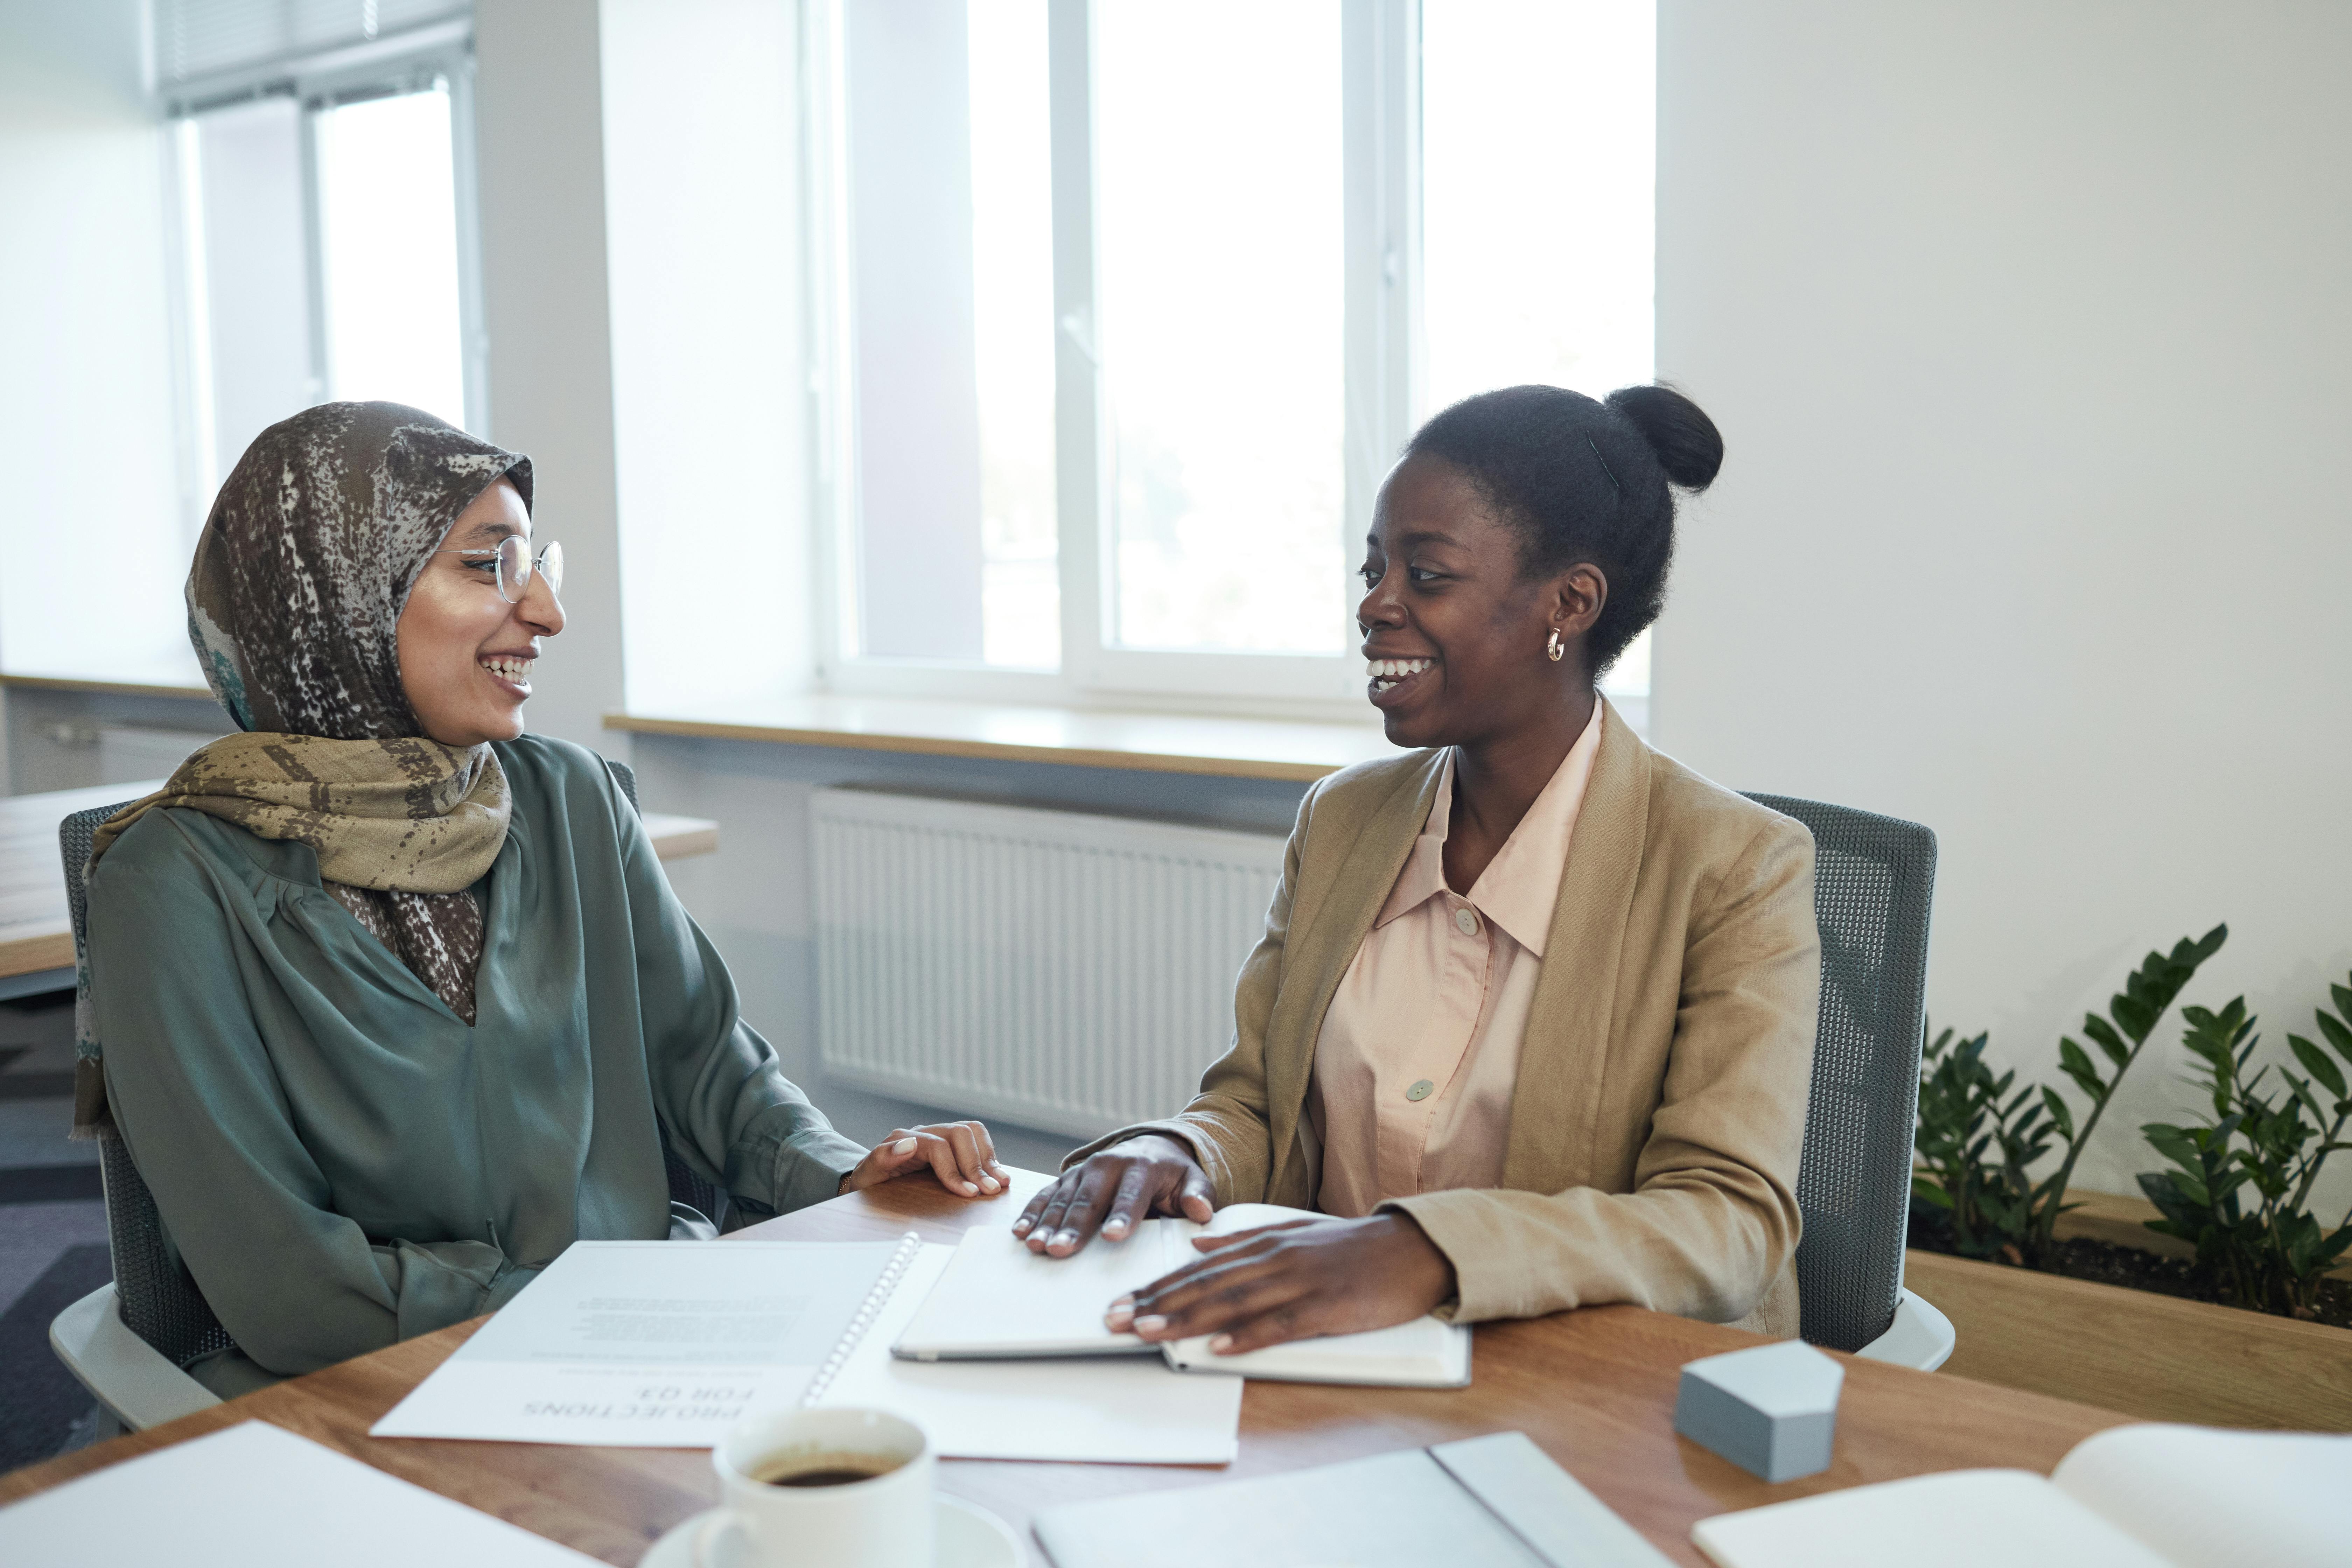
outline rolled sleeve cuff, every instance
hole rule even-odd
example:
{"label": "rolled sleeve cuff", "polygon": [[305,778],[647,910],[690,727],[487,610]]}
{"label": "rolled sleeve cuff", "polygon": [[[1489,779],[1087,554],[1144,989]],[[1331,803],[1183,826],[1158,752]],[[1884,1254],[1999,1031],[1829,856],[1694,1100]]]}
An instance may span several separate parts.
{"label": "rolled sleeve cuff", "polygon": [[776,1212],[786,1213],[838,1196],[841,1180],[863,1160],[868,1150],[829,1128],[803,1131],[785,1141],[777,1152],[772,1187]]}
{"label": "rolled sleeve cuff", "polygon": [[1453,1267],[1456,1284],[1455,1300],[1436,1309],[1434,1315],[1444,1320],[1465,1324],[1528,1315],[1523,1293],[1493,1260],[1507,1254],[1492,1222],[1492,1211],[1482,1192],[1452,1190],[1384,1200],[1373,1213],[1398,1212],[1411,1216]]}

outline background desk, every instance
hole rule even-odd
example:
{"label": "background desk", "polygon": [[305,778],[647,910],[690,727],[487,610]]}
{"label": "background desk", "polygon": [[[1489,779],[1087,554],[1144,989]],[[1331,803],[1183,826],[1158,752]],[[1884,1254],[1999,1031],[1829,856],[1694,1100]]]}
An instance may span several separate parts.
{"label": "background desk", "polygon": [[[1034,1511],[1063,1501],[1260,1475],[1499,1430],[1520,1428],[1677,1562],[1701,1563],[1687,1538],[1693,1521],[1712,1513],[1846,1486],[1955,1468],[1999,1465],[2048,1471],[2080,1437],[2126,1419],[2110,1412],[1848,1357],[1834,1466],[1824,1475],[1770,1488],[1672,1432],[1678,1365],[1699,1356],[1760,1342],[1754,1335],[1626,1307],[1612,1307],[1478,1329],[1473,1386],[1462,1391],[1410,1391],[1252,1382],[1244,1399],[1240,1458],[1225,1468],[976,1461],[943,1461],[940,1487],[997,1511],[1025,1536]],[[613,1563],[631,1566],[661,1531],[717,1500],[707,1452],[373,1439],[365,1431],[478,1326],[468,1323],[415,1340],[172,1423],[0,1478],[0,1501],[14,1500],[98,1468],[245,1419],[262,1418]],[[1034,1176],[994,1200],[957,1201],[923,1176],[827,1203],[736,1234],[767,1239],[872,1240],[911,1229],[946,1242],[973,1223],[1010,1224]]]}
{"label": "background desk", "polygon": [[[161,780],[0,797],[0,999],[72,986],[73,944],[58,837],[59,822],[72,813],[139,798],[161,787]],[[648,813],[643,820],[659,858],[665,861],[716,852],[719,825],[711,820]]]}

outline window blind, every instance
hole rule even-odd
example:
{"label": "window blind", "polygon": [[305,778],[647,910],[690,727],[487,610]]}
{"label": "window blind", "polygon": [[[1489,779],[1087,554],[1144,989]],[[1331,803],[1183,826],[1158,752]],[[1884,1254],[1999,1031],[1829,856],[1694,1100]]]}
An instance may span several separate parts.
{"label": "window blind", "polygon": [[153,12],[154,56],[160,83],[173,87],[222,75],[295,61],[331,50],[368,43],[416,26],[469,16],[472,0],[156,0]]}

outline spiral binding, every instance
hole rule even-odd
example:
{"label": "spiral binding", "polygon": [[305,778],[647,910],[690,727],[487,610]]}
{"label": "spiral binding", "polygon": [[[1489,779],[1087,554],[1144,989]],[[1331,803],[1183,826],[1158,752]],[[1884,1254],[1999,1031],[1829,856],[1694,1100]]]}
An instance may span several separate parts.
{"label": "spiral binding", "polygon": [[898,1247],[843,1332],[830,1354],[811,1381],[800,1401],[800,1408],[815,1408],[919,1254],[922,1244],[919,1234],[909,1231],[903,1235]]}

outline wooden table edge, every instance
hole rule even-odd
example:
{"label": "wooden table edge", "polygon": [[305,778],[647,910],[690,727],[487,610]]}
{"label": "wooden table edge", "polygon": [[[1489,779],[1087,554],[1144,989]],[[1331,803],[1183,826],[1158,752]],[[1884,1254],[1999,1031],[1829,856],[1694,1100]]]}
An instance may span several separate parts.
{"label": "wooden table edge", "polygon": [[[593,1555],[597,1542],[613,1563],[635,1563],[609,1553],[640,1536],[646,1546],[665,1529],[716,1500],[705,1450],[627,1448],[368,1437],[365,1431],[488,1320],[484,1317],[404,1342],[168,1423],[0,1475],[0,1507],[78,1478],[247,1419],[261,1419]],[[2006,1439],[2042,1432],[2038,1454],[1980,1454],[1900,1469],[1900,1475],[1992,1465],[2049,1472],[2064,1450],[2047,1450],[2135,1418],[2096,1407],[1830,1352],[1846,1369],[1837,1461],[1827,1474],[1768,1487],[1683,1437],[1671,1439],[1681,1475],[1636,1476],[1632,1488],[1554,1452],[1553,1458],[1675,1561],[1704,1565],[1688,1539],[1688,1525],[1710,1514],[1888,1479],[1895,1474],[1838,1478],[1858,1460],[1849,1449],[1886,1436],[1848,1427],[1857,1392],[1869,1408],[1894,1394],[1924,1394],[1936,1411],[1992,1417]],[[1476,1434],[1463,1431],[1424,1432],[1428,1418],[1396,1415],[1407,1404],[1431,1410],[1479,1388],[1475,1374],[1471,1390],[1422,1391],[1251,1383],[1259,1403],[1354,1401],[1365,1417],[1347,1425],[1395,1440],[1269,1467],[1253,1463],[1252,1407],[1244,1403],[1242,1459],[1228,1467],[1079,1465],[952,1459],[940,1461],[940,1489],[1009,1514],[1000,1497],[1006,1474],[1050,1483],[1054,1472],[1094,1472],[1081,1493],[1104,1492],[1094,1481],[1115,1472],[1138,1483],[1112,1493],[1216,1483]],[[847,1196],[735,1234],[767,1239],[853,1239],[853,1235],[808,1235],[813,1216],[862,1236],[913,1230],[933,1240],[948,1238],[1011,1197],[974,1203],[951,1197],[921,1176]],[[1621,1304],[1478,1327],[1474,1359],[1516,1337],[1559,1342],[1591,1336],[1690,1342],[1675,1352],[1705,1354],[1765,1342],[1764,1337]],[[559,1514],[562,1532],[548,1528],[546,1485],[516,1481],[496,1507],[450,1489],[450,1480],[517,1469],[572,1479],[630,1476],[644,1485],[689,1497],[681,1512],[620,1527],[579,1511]],[[1721,1500],[1663,1533],[1636,1516],[1643,1495],[1681,1479]],[[1042,1565],[1031,1507],[1011,1521]],[[1937,1441],[1925,1424],[1897,1437]],[[1261,1429],[1257,1442],[1281,1446],[1287,1435]],[[1652,1415],[1671,1424],[1671,1394]],[[1679,1362],[1643,1369],[1654,1377],[1679,1366]],[[663,1478],[689,1475],[699,1486]]]}

